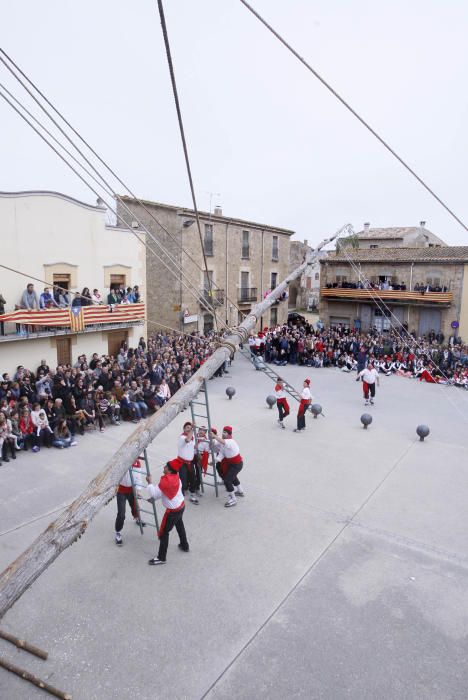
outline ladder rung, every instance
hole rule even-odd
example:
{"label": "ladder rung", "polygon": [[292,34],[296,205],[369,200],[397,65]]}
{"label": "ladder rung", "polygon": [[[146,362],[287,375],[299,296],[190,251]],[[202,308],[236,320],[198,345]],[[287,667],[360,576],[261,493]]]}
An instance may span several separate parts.
{"label": "ladder rung", "polygon": [[206,402],[192,401],[191,400],[191,404],[194,405],[199,405],[206,406]]}
{"label": "ladder rung", "polygon": [[203,414],[201,414],[193,413],[193,416],[203,418],[208,418],[208,416]]}

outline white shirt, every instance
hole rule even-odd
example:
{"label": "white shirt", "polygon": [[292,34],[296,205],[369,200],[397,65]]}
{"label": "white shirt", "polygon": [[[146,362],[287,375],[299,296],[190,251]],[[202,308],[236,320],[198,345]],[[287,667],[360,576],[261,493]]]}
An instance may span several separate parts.
{"label": "white shirt", "polygon": [[199,454],[210,451],[210,445],[209,440],[205,437],[199,437],[197,441],[196,449]]}
{"label": "white shirt", "polygon": [[[137,489],[141,489],[141,474],[138,468],[134,468],[133,473],[133,481]],[[126,487],[132,487],[132,482],[130,474],[130,470],[125,473],[125,474],[119,484],[120,485]]]}
{"label": "white shirt", "polygon": [[236,441],[231,438],[225,439],[224,444],[221,444],[221,448],[219,452],[219,457],[222,461],[223,458],[232,458],[236,456],[240,453],[239,447]]}
{"label": "white shirt", "polygon": [[161,499],[164,507],[172,510],[180,507],[184,501],[184,497],[182,494],[181,483],[179,479],[179,488],[177,493],[174,498],[170,499],[164,495],[160,488],[156,485],[150,484],[149,483],[147,487],[151,498],[156,500]]}
{"label": "white shirt", "polygon": [[360,372],[359,375],[367,384],[371,384],[375,383],[378,376],[377,370],[375,369],[369,370],[366,368]]}
{"label": "white shirt", "polygon": [[283,388],[279,388],[281,389],[275,390],[275,393],[276,399],[281,399],[287,397]]}
{"label": "white shirt", "polygon": [[301,399],[310,401],[312,398],[312,396],[309,388],[308,387],[304,387],[301,393]]}
{"label": "white shirt", "polygon": [[178,457],[185,461],[190,462],[194,459],[195,449],[195,440],[193,436],[189,442],[186,442],[186,437],[183,433],[178,439]]}

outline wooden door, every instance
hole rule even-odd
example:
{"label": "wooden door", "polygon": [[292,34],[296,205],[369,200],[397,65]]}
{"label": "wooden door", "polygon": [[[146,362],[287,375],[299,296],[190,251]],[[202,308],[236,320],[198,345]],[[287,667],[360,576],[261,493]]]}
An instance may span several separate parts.
{"label": "wooden door", "polygon": [[71,337],[61,337],[56,339],[57,359],[57,365],[71,364]]}
{"label": "wooden door", "polygon": [[128,331],[124,329],[118,329],[120,330],[109,331],[107,336],[108,338],[108,354],[117,357],[122,341],[128,342]]}

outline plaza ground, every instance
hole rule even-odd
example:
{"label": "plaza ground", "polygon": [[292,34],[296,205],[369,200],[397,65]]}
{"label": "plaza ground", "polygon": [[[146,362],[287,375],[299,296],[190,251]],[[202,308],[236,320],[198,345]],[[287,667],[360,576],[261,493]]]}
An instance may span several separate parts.
{"label": "plaza ground", "polygon": [[[468,392],[398,377],[382,377],[370,429],[363,431],[359,418],[365,409],[355,376],[332,369],[281,368],[284,377],[299,388],[304,377],[310,376],[313,398],[322,404],[326,418],[308,419],[307,432],[295,435],[293,414],[285,431],[278,429],[275,410],[268,410],[264,399],[273,387],[240,356],[233,364],[230,377],[209,382],[213,423],[232,425],[246,464],[240,476],[247,496],[234,508],[226,510],[210,489],[198,507],[187,503],[185,522],[192,551],[180,552],[173,532],[165,567],[148,567],[147,560],[157,552],[154,533],[147,527],[144,536],[128,517],[123,530],[124,547],[114,545],[115,500],[100,512],[80,541],[64,552],[7,614],[1,627],[49,651],[49,660],[40,661],[0,640],[0,654],[73,695],[74,700],[269,698],[465,700],[468,686],[468,510],[466,506],[468,479]],[[0,565],[3,570],[85,486],[134,427],[128,424],[85,436],[76,448],[30,453],[0,468]],[[154,475],[164,461],[175,456],[174,444],[188,412],[183,413],[149,448]],[[17,700],[43,698],[46,694],[0,668],[0,697]],[[432,428],[428,440],[420,443],[414,429],[423,422]],[[232,402],[224,394],[229,384],[237,389]]]}

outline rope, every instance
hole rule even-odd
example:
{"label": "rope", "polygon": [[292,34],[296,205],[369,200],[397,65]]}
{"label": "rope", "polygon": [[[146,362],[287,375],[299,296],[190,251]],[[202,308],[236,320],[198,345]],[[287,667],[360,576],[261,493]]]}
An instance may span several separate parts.
{"label": "rope", "polygon": [[[154,222],[164,231],[187,257],[200,271],[204,271],[194,257],[189,253],[172,233],[163,225],[146,205],[102,158],[53,104],[48,99],[35,84],[1,47],[0,51],[15,68],[60,118],[98,160],[137,202]],[[77,151],[85,161],[97,174],[99,179],[104,180],[95,167],[40,102],[15,73],[4,59],[0,55],[0,60],[54,124]],[[226,295],[226,300],[243,315],[245,315],[235,302]],[[221,291],[214,281],[210,281],[212,285],[217,290]],[[113,195],[123,205],[121,197],[114,193]],[[11,93],[4,87],[10,96],[17,101]],[[148,235],[154,240],[153,234],[147,231]],[[82,164],[79,165],[90,174]],[[29,115],[36,121],[35,116]],[[66,150],[62,143],[61,148]],[[23,104],[22,108],[27,111]],[[75,158],[70,154],[73,159],[77,162]],[[135,219],[137,216],[132,213]],[[43,125],[43,129],[47,131]]]}
{"label": "rope", "polygon": [[384,147],[397,160],[459,224],[468,232],[468,227],[454,212],[429,186],[414,170],[370,125],[310,64],[259,14],[246,0],[239,1],[272,33],[331,93]]}
{"label": "rope", "polygon": [[[212,289],[204,245],[201,230],[200,222],[192,176],[190,163],[184,129],[177,88],[168,35],[162,0],[158,0],[158,6],[166,53],[177,115],[187,172],[196,220],[207,280],[210,295],[213,301]],[[217,323],[217,318],[213,307],[213,317],[216,325]]]}

